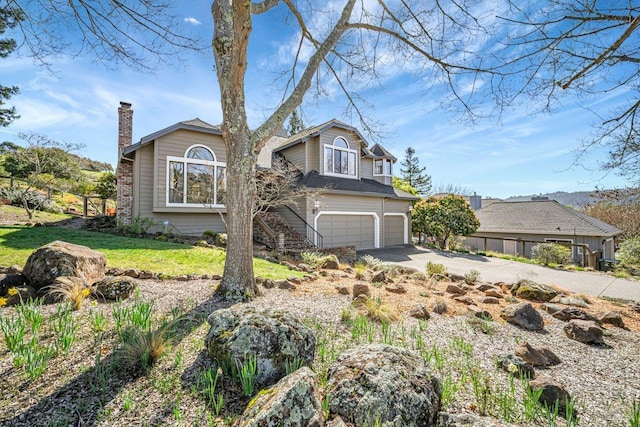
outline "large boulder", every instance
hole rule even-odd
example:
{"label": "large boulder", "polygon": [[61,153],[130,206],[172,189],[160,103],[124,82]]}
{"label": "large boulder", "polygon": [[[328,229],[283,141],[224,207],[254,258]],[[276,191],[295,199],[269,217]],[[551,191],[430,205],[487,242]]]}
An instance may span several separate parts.
{"label": "large boulder", "polygon": [[529,303],[521,303],[513,304],[504,308],[501,313],[501,317],[508,322],[516,325],[524,329],[529,330],[538,331],[544,329],[544,324],[543,319],[539,312]]}
{"label": "large boulder", "polygon": [[559,294],[559,292],[549,286],[529,280],[524,279],[517,282],[511,289],[511,293],[516,297],[528,300],[543,302],[547,302],[551,300]]}
{"label": "large boulder", "polygon": [[210,357],[217,363],[233,366],[246,363],[247,357],[256,357],[257,367],[255,384],[260,387],[273,385],[286,375],[286,365],[292,362],[310,367],[315,353],[316,341],[312,331],[302,324],[302,322],[287,312],[271,309],[260,311],[246,307],[241,309],[224,309],[213,312],[207,319],[211,327],[205,339],[205,343]]}
{"label": "large boulder", "polygon": [[89,285],[105,278],[106,256],[100,252],[95,251],[85,246],[77,245],[61,241],[55,241],[35,250],[29,257],[23,270],[24,275],[31,286],[38,289],[51,285],[57,277],[63,276],[80,277]]}
{"label": "large boulder", "polygon": [[358,427],[372,425],[379,421],[381,426],[405,426],[408,419],[416,427],[434,425],[440,404],[440,383],[431,373],[429,365],[419,354],[411,350],[380,344],[372,344],[354,348],[340,355],[328,370],[327,392],[330,400],[329,405],[331,413],[341,416],[345,421],[353,423]]}
{"label": "large boulder", "polygon": [[310,368],[304,367],[281,379],[275,386],[260,391],[256,397],[250,401],[242,416],[240,426],[247,427],[277,426],[286,427],[321,427],[325,421],[317,388],[317,377]]}

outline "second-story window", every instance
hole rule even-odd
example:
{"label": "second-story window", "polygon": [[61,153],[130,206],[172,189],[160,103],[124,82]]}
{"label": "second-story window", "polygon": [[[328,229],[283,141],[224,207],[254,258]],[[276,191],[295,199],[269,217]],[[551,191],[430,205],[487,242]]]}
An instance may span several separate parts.
{"label": "second-story window", "polygon": [[379,176],[392,176],[392,161],[389,159],[375,159],[374,162],[374,175]]}
{"label": "second-story window", "polygon": [[324,147],[325,153],[324,157],[325,165],[325,174],[330,175],[335,175],[351,177],[355,178],[357,175],[357,151],[350,148],[346,140],[341,137],[337,137],[331,145],[327,144]]}

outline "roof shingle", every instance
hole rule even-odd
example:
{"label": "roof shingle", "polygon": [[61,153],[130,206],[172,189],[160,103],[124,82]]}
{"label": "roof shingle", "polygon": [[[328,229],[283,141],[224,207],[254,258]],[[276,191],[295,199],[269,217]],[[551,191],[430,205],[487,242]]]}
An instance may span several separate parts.
{"label": "roof shingle", "polygon": [[570,234],[574,235],[611,237],[623,232],[618,228],[552,200],[547,201],[496,202],[475,212],[481,224],[477,233],[488,232],[518,233],[527,234]]}

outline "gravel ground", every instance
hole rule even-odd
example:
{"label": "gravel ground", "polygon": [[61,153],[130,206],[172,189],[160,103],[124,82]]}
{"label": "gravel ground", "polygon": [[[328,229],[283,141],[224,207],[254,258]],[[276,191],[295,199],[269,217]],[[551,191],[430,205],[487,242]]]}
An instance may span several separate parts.
{"label": "gravel ground", "polygon": [[[175,343],[168,356],[162,359],[149,374],[140,376],[121,368],[111,372],[102,392],[97,391],[96,353],[100,353],[104,364],[113,358],[116,334],[109,332],[98,345],[88,321],[89,310],[110,316],[113,304],[101,303],[88,304],[73,315],[79,322],[77,341],[69,355],[56,357],[40,380],[29,381],[15,368],[4,343],[0,343],[0,425],[13,426],[49,425],[225,425],[222,418],[241,413],[248,400],[235,396],[234,386],[225,380],[226,411],[221,418],[211,417],[211,410],[191,391],[198,370],[209,365],[202,343],[209,326],[203,320],[208,313],[226,306],[213,295],[218,282],[197,280],[185,282],[140,281],[140,299],[154,301],[156,313],[169,313],[180,306],[194,319],[193,326]],[[419,333],[427,346],[440,348],[447,362],[436,374],[442,378],[449,375],[461,385],[448,409],[449,413],[477,415],[478,410],[469,379],[462,376],[460,367],[463,356],[454,341],[470,344],[473,348],[466,360],[486,373],[493,388],[509,384],[508,375],[493,366],[494,357],[502,353],[511,353],[525,340],[534,346],[547,346],[563,360],[560,365],[547,369],[537,369],[537,375],[546,375],[563,384],[576,400],[582,426],[627,426],[626,415],[632,399],[640,399],[640,342],[638,313],[600,301],[593,301],[591,312],[614,308],[622,313],[630,330],[609,327],[605,336],[606,347],[587,346],[568,339],[562,329],[563,323],[544,313],[545,333],[527,332],[499,320],[491,322],[490,333],[485,333],[470,324],[464,304],[452,302],[442,291],[446,284],[422,283],[406,279],[403,283],[407,290],[405,295],[392,294],[381,288],[372,288],[374,297],[391,306],[400,314],[401,320],[393,324],[398,345],[414,346]],[[350,286],[357,281],[347,273],[330,273],[328,277],[312,282],[304,282],[293,291],[275,289],[263,290],[264,295],[247,304],[259,308],[281,308],[302,318],[315,329],[319,339],[333,339],[336,353],[354,344],[350,329],[340,320],[344,313],[353,312],[350,295],[339,295],[335,286]],[[430,308],[436,300],[445,300],[450,314],[441,316],[434,314],[426,324],[406,316],[407,309],[418,302]],[[486,425],[504,426],[510,424],[486,417]],[[500,305],[487,308],[499,319],[497,312],[508,303],[502,301]],[[45,316],[55,312],[56,305],[44,305]],[[2,308],[2,316],[12,316],[16,309]],[[315,367],[320,373],[327,364],[316,359]],[[527,425],[546,425],[539,421]]]}

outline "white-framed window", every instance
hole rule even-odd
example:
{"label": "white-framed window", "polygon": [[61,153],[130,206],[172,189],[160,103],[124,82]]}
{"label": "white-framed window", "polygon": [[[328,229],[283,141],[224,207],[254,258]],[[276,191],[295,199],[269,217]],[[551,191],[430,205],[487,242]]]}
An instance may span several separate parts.
{"label": "white-framed window", "polygon": [[392,176],[392,161],[389,159],[374,159],[374,176]]}
{"label": "white-framed window", "polygon": [[324,156],[325,174],[353,178],[357,178],[357,162],[358,158],[356,150],[350,148],[345,138],[341,137],[336,137],[331,145],[327,144],[324,145]]}
{"label": "white-framed window", "polygon": [[166,200],[167,206],[186,206],[191,207],[214,206],[224,206],[226,191],[226,164],[217,160],[214,152],[206,146],[200,145],[193,145],[185,151],[184,157],[167,156],[167,191]]}

